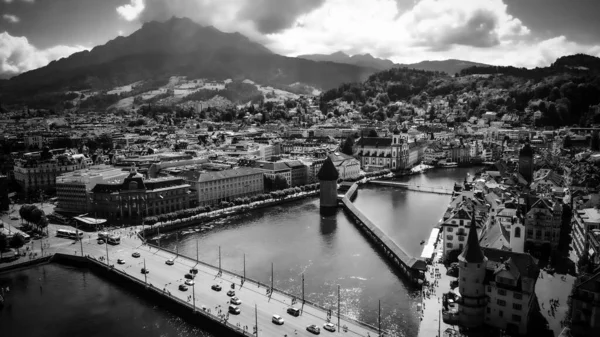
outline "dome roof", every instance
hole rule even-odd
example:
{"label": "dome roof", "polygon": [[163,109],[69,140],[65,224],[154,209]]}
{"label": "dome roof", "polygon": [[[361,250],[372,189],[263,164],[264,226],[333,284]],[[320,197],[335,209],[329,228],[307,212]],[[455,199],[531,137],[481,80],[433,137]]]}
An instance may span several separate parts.
{"label": "dome roof", "polygon": [[396,126],[393,131],[394,136],[395,135],[399,135],[400,133],[400,131],[397,126]]}

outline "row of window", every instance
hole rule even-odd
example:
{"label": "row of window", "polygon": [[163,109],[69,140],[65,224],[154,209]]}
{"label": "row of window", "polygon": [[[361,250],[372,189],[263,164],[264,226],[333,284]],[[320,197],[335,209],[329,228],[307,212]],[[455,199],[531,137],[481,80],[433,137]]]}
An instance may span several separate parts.
{"label": "row of window", "polygon": [[[521,322],[522,318],[520,315],[514,314],[513,314],[511,318],[512,318],[512,321],[517,322]],[[499,317],[504,317],[504,312],[501,310],[499,310]],[[491,314],[491,310],[490,307],[487,307],[487,314]],[[489,320],[489,316],[485,318],[488,320]]]}

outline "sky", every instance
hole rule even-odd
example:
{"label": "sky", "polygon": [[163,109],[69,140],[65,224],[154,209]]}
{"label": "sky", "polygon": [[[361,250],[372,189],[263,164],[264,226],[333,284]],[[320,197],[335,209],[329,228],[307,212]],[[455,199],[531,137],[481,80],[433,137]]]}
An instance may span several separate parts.
{"label": "sky", "polygon": [[577,53],[584,53],[600,57],[600,0],[0,0],[0,78],[7,78],[29,70],[44,66],[51,61],[103,44],[120,35],[128,35],[141,27],[144,22],[155,20],[164,21],[173,16],[188,17],[202,25],[212,25],[223,31],[241,33],[277,53],[288,56],[319,53],[326,54],[342,51],[350,55],[367,53],[399,63],[411,63],[427,60],[459,59],[498,65],[510,65],[529,68],[549,65],[561,56]]}

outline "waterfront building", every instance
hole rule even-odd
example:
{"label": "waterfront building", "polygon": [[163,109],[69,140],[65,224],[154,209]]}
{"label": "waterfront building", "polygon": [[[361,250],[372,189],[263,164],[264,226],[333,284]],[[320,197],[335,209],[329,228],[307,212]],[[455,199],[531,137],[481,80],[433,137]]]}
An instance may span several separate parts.
{"label": "waterfront building", "polygon": [[464,249],[474,214],[477,215],[475,227],[479,238],[484,229],[484,225],[487,220],[487,207],[484,199],[473,196],[472,193],[466,193],[456,197],[451,203],[450,208],[451,210],[444,215],[442,224],[443,252],[444,257],[449,251],[456,250],[462,251]]}
{"label": "waterfront building", "polygon": [[340,152],[333,152],[328,155],[328,158],[331,160],[339,174],[339,178],[343,180],[350,179],[354,179],[360,177],[360,162],[353,157]]}
{"label": "waterfront building", "polygon": [[328,157],[324,162],[320,170],[317,175],[320,183],[320,208],[330,208],[337,207],[338,202],[337,199],[337,181],[339,177],[339,174],[332,161],[331,158]]}
{"label": "waterfront building", "polygon": [[525,144],[519,152],[519,164],[518,171],[525,180],[530,184],[533,180],[533,173],[534,165],[533,154],[534,156],[533,150],[527,140]]}
{"label": "waterfront building", "polygon": [[289,160],[284,162],[291,170],[291,182],[290,186],[294,187],[297,186],[305,185],[307,181],[307,166],[301,162],[297,160]]}
{"label": "waterfront building", "polygon": [[93,187],[90,200],[91,206],[90,212],[94,212],[95,217],[132,224],[140,224],[143,218],[147,216],[154,216],[188,208],[194,197],[190,190],[190,185],[181,177],[167,177],[152,179],[144,179],[142,175],[133,170],[121,183],[98,183]]}
{"label": "waterfront building", "polygon": [[287,181],[288,186],[292,186],[292,169],[284,162],[257,161],[255,161],[253,167],[264,171],[264,176],[273,179],[277,176],[283,177]]}
{"label": "waterfront building", "polygon": [[114,183],[122,183],[125,178],[129,176],[129,172],[120,169],[105,165],[99,165],[97,166],[92,166],[87,169],[79,170],[63,174],[57,177],[56,180],[57,206],[55,210],[59,212],[74,213],[84,213],[89,211],[89,194],[96,184],[109,182]]}
{"label": "waterfront building", "polygon": [[85,164],[74,160],[70,155],[62,154],[45,158],[39,153],[35,153],[27,155],[23,158],[15,160],[14,173],[15,180],[25,194],[28,195],[41,190],[46,190],[55,187],[56,177],[64,173],[74,171],[83,168]]}
{"label": "waterfront building", "polygon": [[407,128],[401,132],[396,128],[393,132],[391,138],[369,137],[361,137],[355,145],[355,151],[362,167],[366,170],[375,170],[388,169],[395,171],[407,170],[411,168],[423,159],[426,144],[423,142],[408,142],[409,135]]}
{"label": "waterfront building", "polygon": [[317,175],[321,168],[325,160],[326,159],[308,158],[301,158],[299,159],[307,168],[307,183],[310,184],[318,182],[318,178]]}
{"label": "waterfront building", "polygon": [[584,274],[577,279],[569,299],[571,307],[571,332],[573,337],[596,336],[600,335],[600,269],[596,269],[595,273],[589,274]]}
{"label": "waterfront building", "polygon": [[552,250],[557,249],[559,243],[562,220],[562,206],[560,201],[542,197],[536,200],[529,209],[525,217],[526,236],[525,247],[525,251],[543,249],[548,253]]}
{"label": "waterfront building", "polygon": [[196,194],[198,205],[214,205],[224,201],[231,201],[237,198],[243,197],[247,197],[264,193],[264,179],[265,171],[257,168],[240,167],[240,168],[211,172],[206,172],[190,171],[182,174],[187,184],[191,186],[192,191]]}

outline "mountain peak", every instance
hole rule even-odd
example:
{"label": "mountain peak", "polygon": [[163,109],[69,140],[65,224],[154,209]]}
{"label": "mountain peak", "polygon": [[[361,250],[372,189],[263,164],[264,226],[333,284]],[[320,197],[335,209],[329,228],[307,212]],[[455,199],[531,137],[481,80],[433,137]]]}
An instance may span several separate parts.
{"label": "mountain peak", "polygon": [[330,54],[330,56],[335,57],[342,57],[346,58],[350,56],[342,51],[337,51],[337,52]]}

